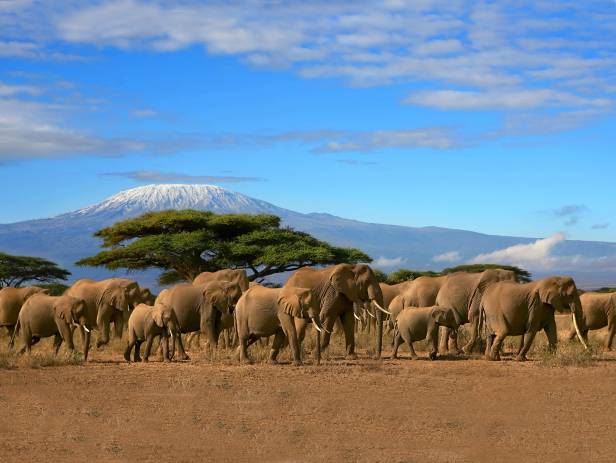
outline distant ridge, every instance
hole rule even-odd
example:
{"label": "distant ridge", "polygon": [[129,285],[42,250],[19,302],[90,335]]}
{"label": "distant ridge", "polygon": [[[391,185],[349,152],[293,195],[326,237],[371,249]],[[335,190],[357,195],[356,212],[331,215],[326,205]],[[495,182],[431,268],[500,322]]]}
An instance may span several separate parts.
{"label": "distant ridge", "polygon": [[[518,244],[532,243],[535,238],[526,238],[488,235],[474,232],[435,227],[409,227],[368,223],[347,219],[324,213],[303,214],[276,206],[267,202],[211,185],[164,184],[143,186],[123,191],[96,204],[50,218],[0,225],[0,250],[14,254],[35,255],[52,259],[73,272],[73,279],[88,277],[99,278],[122,273],[93,268],[75,266],[73,262],[100,251],[99,241],[92,236],[94,232],[117,221],[137,216],[145,212],[172,209],[192,209],[224,213],[266,213],[280,216],[283,224],[312,234],[335,245],[359,247],[373,257],[376,265],[388,270],[403,267],[422,269],[437,269],[463,263],[480,254],[489,253]],[[616,244],[579,241],[563,241],[555,251],[561,256],[579,256],[580,261],[592,259],[613,259],[616,263]],[[554,267],[550,272],[575,275],[581,286],[616,285],[616,269],[576,269],[563,265]],[[132,274],[149,285],[155,285],[156,271]],[[445,262],[434,257],[455,254],[455,258]]]}

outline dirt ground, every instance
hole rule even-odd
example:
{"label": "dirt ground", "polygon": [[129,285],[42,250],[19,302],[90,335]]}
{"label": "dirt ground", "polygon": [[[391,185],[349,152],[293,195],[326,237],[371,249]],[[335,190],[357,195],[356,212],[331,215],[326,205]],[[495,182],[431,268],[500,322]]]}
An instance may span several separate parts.
{"label": "dirt ground", "polygon": [[119,340],[116,346],[94,353],[91,361],[85,364],[38,367],[18,366],[0,370],[0,461],[298,461],[401,462],[616,461],[616,416],[613,401],[616,391],[616,356],[600,354],[591,362],[573,361],[572,366],[552,366],[537,349],[531,362],[522,363],[506,360],[496,364],[477,358],[461,360],[411,361],[403,345],[401,360],[370,360],[367,350],[360,350],[358,361],[346,361],[334,347],[320,366],[269,365],[262,363],[267,347],[254,365],[237,365],[231,352],[217,355],[213,362],[204,352],[194,352],[191,362],[127,364],[121,360]]}

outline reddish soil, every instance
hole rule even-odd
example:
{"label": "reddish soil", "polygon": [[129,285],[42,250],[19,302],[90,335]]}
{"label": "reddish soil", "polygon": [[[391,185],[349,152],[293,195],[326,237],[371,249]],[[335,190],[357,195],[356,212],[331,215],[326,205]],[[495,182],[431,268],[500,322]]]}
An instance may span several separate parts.
{"label": "reddish soil", "polygon": [[400,361],[372,361],[363,353],[358,361],[329,360],[320,366],[294,367],[288,364],[240,366],[231,361],[208,362],[129,364],[118,362],[119,352],[105,356],[100,353],[89,364],[0,370],[0,461],[285,461],[440,462],[517,461],[521,462],[616,461],[616,414],[612,400],[616,391],[616,363],[605,357],[588,367],[546,367],[537,362],[518,363],[510,361],[492,363],[481,360]]}

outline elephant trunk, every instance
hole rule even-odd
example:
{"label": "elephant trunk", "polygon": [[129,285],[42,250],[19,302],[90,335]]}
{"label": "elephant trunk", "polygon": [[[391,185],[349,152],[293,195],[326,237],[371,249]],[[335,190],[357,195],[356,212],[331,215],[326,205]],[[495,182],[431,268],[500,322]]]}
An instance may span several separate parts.
{"label": "elephant trunk", "polygon": [[368,292],[372,304],[378,310],[375,310],[376,314],[376,337],[375,356],[378,360],[381,357],[383,332],[383,324],[384,314],[391,315],[391,313],[383,307],[383,295],[379,285],[369,285]]}
{"label": "elephant trunk", "polygon": [[81,326],[83,327],[85,332],[83,350],[84,348],[84,360],[87,362],[90,345],[91,335],[91,331],[84,325]]}
{"label": "elephant trunk", "polygon": [[585,349],[588,350],[588,347],[581,334],[577,318],[582,315],[581,303],[578,296],[576,300],[570,304],[570,309],[571,311],[573,324],[578,338]]}

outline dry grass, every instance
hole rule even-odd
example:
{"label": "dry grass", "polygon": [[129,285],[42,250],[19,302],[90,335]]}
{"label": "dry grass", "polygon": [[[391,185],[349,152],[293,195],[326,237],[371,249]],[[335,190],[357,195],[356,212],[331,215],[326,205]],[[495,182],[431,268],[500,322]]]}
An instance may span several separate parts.
{"label": "dry grass", "polygon": [[[538,361],[540,365],[545,367],[590,366],[598,360],[604,360],[603,345],[606,335],[606,329],[589,333],[589,352],[584,351],[577,340],[570,342],[566,340],[570,327],[570,318],[566,316],[557,316],[559,342],[557,351],[553,353],[547,349],[547,339],[543,333],[538,333],[528,355],[529,359]],[[52,338],[44,339],[34,346],[30,355],[17,355],[15,351],[8,351],[8,336],[3,331],[0,335],[0,369],[27,368],[36,368],[78,364],[83,362],[82,346],[79,337],[75,336],[76,353],[72,354],[62,347],[57,357],[52,355]],[[190,346],[185,345],[193,363],[207,363],[223,365],[237,365],[239,360],[236,348],[209,349],[201,340],[195,338]],[[95,330],[92,337],[90,359],[95,362],[100,360],[123,362],[123,354],[126,344],[126,335],[122,339],[112,338],[109,344],[99,349],[95,347],[98,334]],[[346,355],[343,334],[335,332],[332,336],[330,346],[322,352],[322,363],[340,362]],[[355,336],[357,351],[362,353],[362,364],[374,355],[374,332],[358,331]],[[269,342],[265,340],[253,344],[249,349],[249,355],[255,365],[267,364],[271,347],[271,338]],[[314,335],[309,328],[304,342],[302,357],[306,365],[314,364],[312,353],[315,343]],[[512,359],[519,348],[520,336],[507,338],[503,344],[504,359]],[[383,355],[388,357],[392,344],[392,333],[384,329],[383,348]],[[292,359],[290,351],[286,345],[277,357],[280,364],[290,364]],[[420,357],[425,357],[430,349],[425,341],[415,342],[414,347]],[[459,347],[464,346],[468,340],[469,334],[467,327],[462,327],[459,331]],[[408,358],[408,346],[402,345],[398,354],[403,358]],[[159,360],[156,350],[157,345],[156,340],[152,350],[151,362]],[[483,350],[476,350],[471,358],[481,358]],[[19,336],[16,340],[16,347],[20,344]]]}

